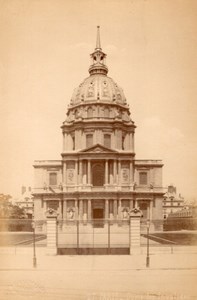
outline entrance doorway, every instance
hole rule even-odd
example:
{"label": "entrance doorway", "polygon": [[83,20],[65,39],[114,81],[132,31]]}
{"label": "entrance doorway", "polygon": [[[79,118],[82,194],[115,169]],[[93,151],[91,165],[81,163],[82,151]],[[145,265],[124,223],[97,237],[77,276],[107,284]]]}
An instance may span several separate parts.
{"label": "entrance doorway", "polygon": [[97,208],[93,209],[93,219],[99,220],[97,219],[103,219],[104,217],[104,209],[100,208]]}
{"label": "entrance doorway", "polygon": [[104,204],[102,200],[101,199],[100,203],[96,201],[95,202],[93,207],[92,214],[93,227],[98,228],[104,227]]}

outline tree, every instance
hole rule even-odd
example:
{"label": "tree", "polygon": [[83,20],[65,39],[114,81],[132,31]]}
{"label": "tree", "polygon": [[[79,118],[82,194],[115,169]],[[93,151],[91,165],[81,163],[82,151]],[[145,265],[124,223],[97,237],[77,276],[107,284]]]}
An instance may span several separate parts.
{"label": "tree", "polygon": [[19,207],[20,206],[14,205],[9,201],[12,197],[9,195],[0,194],[0,218],[17,219],[23,219],[25,218],[25,214],[24,209]]}

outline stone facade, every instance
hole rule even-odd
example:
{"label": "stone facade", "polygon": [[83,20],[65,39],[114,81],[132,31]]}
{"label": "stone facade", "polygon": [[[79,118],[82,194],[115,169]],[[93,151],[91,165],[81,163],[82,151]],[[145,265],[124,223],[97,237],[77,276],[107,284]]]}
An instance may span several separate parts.
{"label": "stone facade", "polygon": [[122,220],[129,217],[129,210],[135,207],[139,207],[143,213],[143,218],[152,220],[162,219],[162,202],[163,198],[162,179],[162,160],[136,160],[134,145],[135,124],[131,118],[131,114],[122,89],[107,75],[108,69],[105,64],[106,55],[100,47],[99,29],[98,28],[96,50],[91,54],[92,64],[89,69],[90,76],[84,80],[74,92],[69,105],[66,118],[62,125],[63,143],[62,159],[58,161],[35,161],[34,215],[36,219],[46,219],[45,212],[50,208],[57,210],[59,219],[87,220],[100,219]]}

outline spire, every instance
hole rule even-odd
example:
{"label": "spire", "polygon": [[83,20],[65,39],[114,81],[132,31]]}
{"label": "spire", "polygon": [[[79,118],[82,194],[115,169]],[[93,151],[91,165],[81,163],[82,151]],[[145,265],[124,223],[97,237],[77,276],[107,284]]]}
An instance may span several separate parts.
{"label": "spire", "polygon": [[95,50],[103,50],[101,49],[100,36],[100,26],[97,26],[97,33],[96,46]]}
{"label": "spire", "polygon": [[108,71],[108,69],[106,65],[105,66],[105,61],[106,55],[102,50],[100,40],[100,26],[97,26],[97,31],[96,46],[95,51],[90,55],[92,59],[92,64],[89,69],[89,70],[90,75],[97,74],[102,74],[107,75]]}

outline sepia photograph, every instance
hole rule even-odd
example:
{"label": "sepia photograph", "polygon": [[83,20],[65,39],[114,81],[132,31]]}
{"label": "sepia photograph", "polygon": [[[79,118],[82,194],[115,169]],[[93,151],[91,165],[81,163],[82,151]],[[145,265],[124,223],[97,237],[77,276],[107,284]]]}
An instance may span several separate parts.
{"label": "sepia photograph", "polygon": [[0,157],[0,299],[5,300],[163,300],[197,300],[197,161],[195,156],[197,149],[197,81],[197,0],[0,0],[0,134],[1,138]]}

